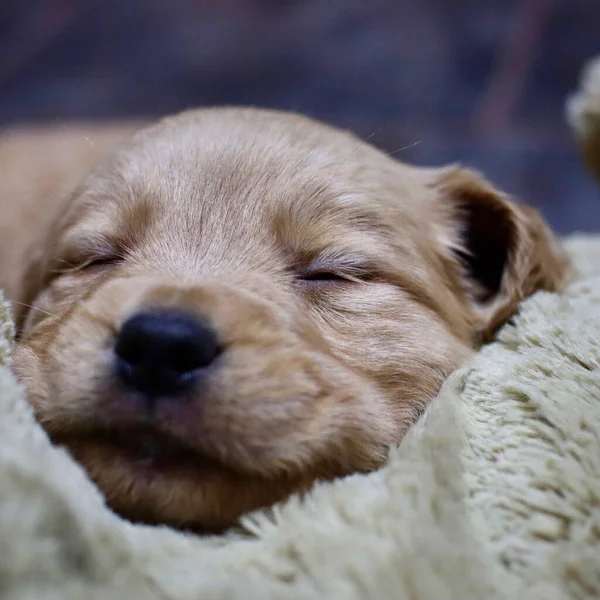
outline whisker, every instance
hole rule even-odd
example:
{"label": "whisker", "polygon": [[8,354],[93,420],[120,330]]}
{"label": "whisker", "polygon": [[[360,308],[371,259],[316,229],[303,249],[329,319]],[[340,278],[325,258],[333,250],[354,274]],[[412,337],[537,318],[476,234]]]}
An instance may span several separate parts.
{"label": "whisker", "polygon": [[366,137],[364,141],[368,141],[372,139],[375,135],[381,131],[382,131],[383,127],[380,127],[374,131],[367,137]]}
{"label": "whisker", "polygon": [[397,149],[387,154],[387,156],[392,156],[398,153],[408,149],[412,148],[421,143],[422,140],[419,140],[415,142]]}
{"label": "whisker", "polygon": [[[356,139],[354,144],[353,145],[352,154],[361,147],[362,144],[367,142],[373,138],[376,134],[383,130],[383,127],[378,127],[380,128],[375,129],[370,135],[363,139],[363,138],[357,135],[357,139]],[[345,160],[344,163],[346,162]]]}
{"label": "whisker", "polygon": [[30,304],[8,299],[9,302],[23,306],[40,312],[54,318],[58,318],[58,315],[52,313],[39,308]]}

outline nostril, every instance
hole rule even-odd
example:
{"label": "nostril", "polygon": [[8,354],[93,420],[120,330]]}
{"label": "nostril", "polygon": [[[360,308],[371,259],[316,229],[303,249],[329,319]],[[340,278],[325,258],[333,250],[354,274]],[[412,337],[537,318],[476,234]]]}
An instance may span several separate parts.
{"label": "nostril", "polygon": [[173,349],[168,362],[172,369],[179,373],[183,373],[195,370],[211,363],[217,350],[213,351],[214,346],[211,345],[211,348],[205,348],[196,342],[188,343],[179,343]]}
{"label": "nostril", "polygon": [[134,366],[142,361],[144,348],[141,339],[138,339],[134,336],[121,334],[118,339],[115,349],[117,356],[129,365]]}
{"label": "nostril", "polygon": [[192,338],[186,339],[181,339],[172,345],[170,354],[167,360],[168,366],[178,373],[183,373],[193,371],[210,365],[220,352],[217,340],[213,333],[209,330],[205,330],[201,335],[197,335]]}
{"label": "nostril", "polygon": [[146,393],[154,395],[175,393],[194,380],[200,370],[210,365],[220,352],[217,337],[211,329],[194,316],[183,312],[163,309],[146,311],[135,315],[125,322],[119,333],[115,347],[117,373],[126,384]]}

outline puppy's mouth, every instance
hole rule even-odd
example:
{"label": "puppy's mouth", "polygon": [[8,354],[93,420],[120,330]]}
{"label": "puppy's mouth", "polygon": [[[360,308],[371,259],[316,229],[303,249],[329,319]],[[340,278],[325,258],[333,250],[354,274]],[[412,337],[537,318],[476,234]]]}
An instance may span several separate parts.
{"label": "puppy's mouth", "polygon": [[138,428],[129,430],[120,430],[104,434],[105,441],[113,446],[124,455],[136,461],[141,465],[156,468],[169,468],[192,463],[198,467],[205,464],[209,460],[174,438],[149,428]]}
{"label": "puppy's mouth", "polygon": [[56,441],[74,449],[83,445],[101,447],[117,457],[120,461],[149,472],[163,473],[191,469],[195,471],[209,471],[222,470],[226,467],[216,460],[187,445],[176,437],[149,426],[136,426],[128,428],[104,430],[100,430],[88,433],[85,437],[58,439]]}

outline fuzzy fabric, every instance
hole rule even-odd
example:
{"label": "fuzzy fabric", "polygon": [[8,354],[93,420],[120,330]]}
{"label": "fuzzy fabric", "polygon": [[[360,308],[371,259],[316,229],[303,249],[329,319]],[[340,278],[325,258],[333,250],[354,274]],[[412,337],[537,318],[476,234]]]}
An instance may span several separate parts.
{"label": "fuzzy fabric", "polygon": [[579,90],[570,97],[567,103],[567,116],[570,124],[581,146],[584,158],[591,171],[600,179],[600,56],[588,62],[583,71]]}
{"label": "fuzzy fabric", "polygon": [[200,537],[163,528],[132,525],[107,510],[98,491],[64,449],[51,446],[9,369],[12,326],[5,303],[0,313],[0,481],[0,597],[13,600],[124,598],[365,599],[551,599],[600,597],[600,239],[577,237],[566,242],[580,273],[564,295],[540,293],[523,303],[521,314],[503,328],[498,339],[451,376],[422,419],[392,453],[383,470],[317,486],[304,502],[294,497],[279,506],[244,518],[243,529],[222,537]]}

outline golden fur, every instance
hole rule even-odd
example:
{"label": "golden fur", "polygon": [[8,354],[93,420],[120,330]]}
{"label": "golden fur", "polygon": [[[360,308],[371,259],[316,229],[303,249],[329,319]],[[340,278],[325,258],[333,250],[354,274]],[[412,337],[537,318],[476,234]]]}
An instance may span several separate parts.
{"label": "golden fur", "polygon": [[[557,290],[563,283],[567,264],[562,251],[537,213],[511,201],[474,172],[457,167],[419,168],[398,162],[351,135],[296,115],[251,109],[204,109],[183,113],[136,133],[82,180],[42,240],[30,246],[27,269],[4,273],[21,325],[14,366],[41,423],[57,443],[66,445],[104,492],[111,507],[132,519],[190,527],[217,528],[231,524],[243,513],[306,489],[315,481],[378,468],[455,367],[517,310],[517,303],[538,289]],[[145,399],[117,382],[111,368],[115,336],[127,318],[147,307],[175,307],[208,319],[225,350],[201,382],[178,399],[157,403],[150,415],[141,407]]]}

